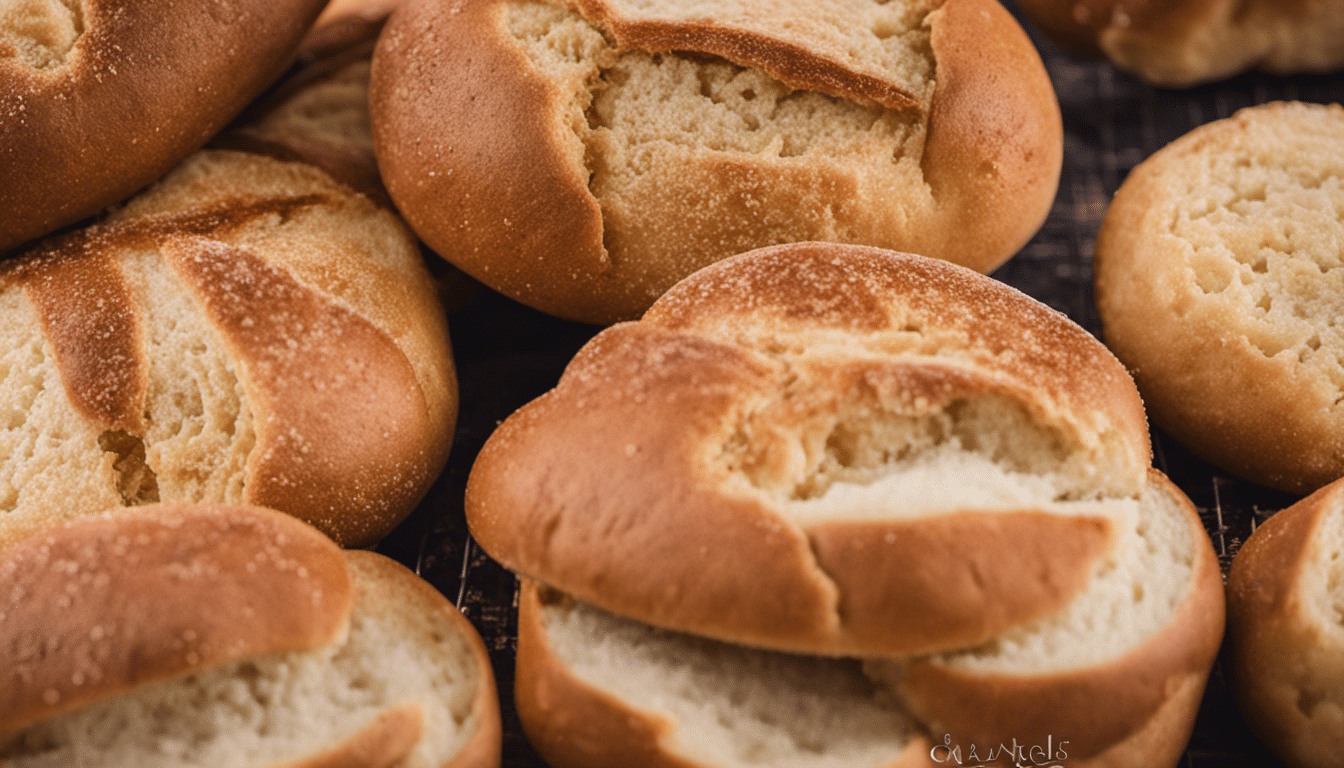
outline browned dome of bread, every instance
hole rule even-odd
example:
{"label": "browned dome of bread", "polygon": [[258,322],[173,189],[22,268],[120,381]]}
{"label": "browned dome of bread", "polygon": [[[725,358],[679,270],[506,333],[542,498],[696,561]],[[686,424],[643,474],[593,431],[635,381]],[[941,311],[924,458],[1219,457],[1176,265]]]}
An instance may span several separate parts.
{"label": "browned dome of bread", "polygon": [[1344,569],[1339,556],[1344,547],[1344,481],[1335,481],[1294,505],[1277,513],[1257,529],[1236,555],[1227,581],[1229,670],[1233,691],[1249,725],[1286,764],[1297,768],[1326,768],[1339,765],[1344,745],[1344,633],[1339,620],[1344,611]]}
{"label": "browned dome of bread", "polygon": [[1060,315],[1002,284],[945,262],[855,246],[808,243],[764,249],[713,265],[677,285],[638,322],[618,325],[600,334],[573,359],[557,388],[515,413],[492,435],[473,468],[467,492],[467,518],[482,547],[506,565],[613,612],[650,623],[735,642],[820,653],[881,654],[924,651],[978,642],[1009,626],[1058,608],[1082,587],[1098,559],[1114,546],[1117,513],[1138,499],[1150,455],[1141,403],[1124,369],[1095,339]]}
{"label": "browned dome of bread", "polygon": [[91,215],[144,187],[205,143],[281,72],[299,41],[323,6],[323,0],[89,0],[76,2],[25,0],[0,8],[0,212],[0,252]]}
{"label": "browned dome of bread", "polygon": [[1125,0],[1016,0],[1017,5],[1054,39],[1075,50],[1109,57],[1115,64],[1157,84],[1183,86],[1224,78],[1253,67],[1276,73],[1329,71],[1344,66],[1344,4],[1336,0]]}
{"label": "browned dome of bread", "polygon": [[599,323],[636,317],[676,281],[715,261],[752,248],[804,240],[859,243],[921,253],[987,271],[1012,255],[1040,226],[1054,197],[1062,154],[1059,108],[1040,59],[1014,20],[994,0],[900,0],[876,5],[858,0],[698,2],[475,0],[458,2],[410,1],[391,19],[375,53],[371,100],[379,164],[392,197],[425,243],[475,278],[525,303],[559,316]]}
{"label": "browned dome of bread", "polygon": [[6,415],[0,435],[0,541],[81,514],[157,501],[229,501],[265,505],[299,516],[345,544],[369,543],[381,537],[415,506],[445,462],[456,411],[456,386],[443,314],[413,238],[396,216],[310,166],[230,151],[202,151],[98,225],[47,241],[0,267],[0,407]]}
{"label": "browned dome of bread", "polygon": [[166,505],[82,520],[75,525],[25,539],[0,554],[0,671],[0,741],[27,725],[68,712],[103,697],[210,666],[258,654],[310,649],[343,635],[351,608],[351,585],[341,550],[318,531],[291,518],[264,509],[205,505]]}

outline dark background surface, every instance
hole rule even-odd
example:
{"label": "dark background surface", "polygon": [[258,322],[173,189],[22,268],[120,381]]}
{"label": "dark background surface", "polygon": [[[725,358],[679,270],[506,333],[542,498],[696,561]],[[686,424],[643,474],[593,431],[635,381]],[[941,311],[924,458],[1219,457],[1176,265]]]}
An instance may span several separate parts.
{"label": "dark background surface", "polygon": [[[1106,64],[1072,57],[1045,41],[1028,27],[1044,58],[1061,102],[1065,130],[1064,165],[1057,198],[1045,226],[1023,251],[993,275],[1065,313],[1098,336],[1100,327],[1093,301],[1091,261],[1095,237],[1112,196],[1131,168],[1162,146],[1200,124],[1229,116],[1239,108],[1280,99],[1326,102],[1344,101],[1344,75],[1279,77],[1254,73],[1186,91],[1152,88]],[[515,580],[482,552],[469,537],[463,518],[462,495],[472,460],[495,426],[517,408],[554,385],[567,361],[599,328],[556,320],[481,290],[450,317],[461,390],[460,413],[451,462],[421,507],[378,548],[411,566],[454,601],[481,632],[494,662],[504,714],[504,767],[535,768],[543,765],[521,734],[512,706],[513,658],[515,642]],[[1155,461],[1194,501],[1226,569],[1237,548],[1263,519],[1296,499],[1220,473],[1196,459],[1160,432],[1153,430]],[[1279,765],[1253,738],[1231,700],[1220,659],[1211,676],[1192,740],[1180,764],[1184,768],[1235,768]]]}

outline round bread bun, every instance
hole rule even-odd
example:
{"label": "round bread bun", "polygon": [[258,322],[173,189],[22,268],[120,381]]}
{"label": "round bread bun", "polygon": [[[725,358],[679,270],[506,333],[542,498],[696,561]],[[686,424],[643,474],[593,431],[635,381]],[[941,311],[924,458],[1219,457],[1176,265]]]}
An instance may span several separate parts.
{"label": "round bread bun", "polygon": [[1147,0],[1015,0],[1018,7],[1056,41],[1076,51],[1109,58],[1112,62],[1152,83],[1169,86],[1187,86],[1228,77],[1253,67],[1278,74],[1332,71],[1344,66],[1344,5],[1336,0],[1172,0],[1164,3]]}
{"label": "round bread bun", "polygon": [[389,23],[375,53],[371,91],[375,146],[387,189],[414,229],[431,248],[472,276],[519,301],[559,317],[601,323],[636,317],[676,281],[719,259],[757,247],[804,240],[858,243],[920,253],[988,271],[1015,253],[1040,227],[1054,198],[1062,157],[1062,130],[1057,101],[1038,55],[1014,19],[994,0],[900,0],[876,5],[858,0],[738,0],[710,5],[683,0],[653,6],[628,0],[408,0]]}
{"label": "round bread bun", "polygon": [[259,507],[155,506],[78,521],[0,552],[0,591],[11,601],[0,610],[0,638],[10,654],[4,696],[13,698],[0,717],[0,765],[4,768],[121,768],[481,768],[498,767],[501,752],[498,704],[487,654],[475,630],[442,595],[396,562],[371,552],[342,552],[321,533],[286,515]]}
{"label": "round bread bun", "polygon": [[805,243],[763,249],[718,263],[679,283],[638,322],[617,325],[596,336],[571,362],[557,387],[514,414],[493,434],[474,464],[465,496],[468,524],[482,547],[504,565],[599,607],[647,623],[741,644],[819,654],[882,655],[930,651],[981,643],[1005,628],[1054,611],[1080,591],[1137,510],[1150,456],[1141,402],[1126,371],[1100,343],[1062,315],[987,277],[942,261],[857,246]]}
{"label": "round bread bun", "polygon": [[0,201],[0,252],[92,215],[159,178],[215,134],[282,72],[302,37],[323,7],[323,0],[88,0],[73,3],[54,0],[19,0],[0,9]]}
{"label": "round bread bun", "polygon": [[445,463],[456,412],[456,385],[443,313],[413,237],[394,215],[309,165],[230,151],[202,151],[98,225],[49,240],[0,266],[0,412],[6,413],[0,447],[0,542],[84,514],[156,501],[227,501],[267,506],[295,514],[347,546],[375,542],[415,507]]}
{"label": "round bread bun", "polygon": [[1262,740],[1288,765],[1297,768],[1339,766],[1344,752],[1344,629],[1340,624],[1344,570],[1338,555],[1344,548],[1344,483],[1337,481],[1275,515],[1259,527],[1236,554],[1227,582],[1229,670],[1232,690],[1247,722]]}
{"label": "round bread bun", "polygon": [[1096,296],[1106,342],[1133,371],[1153,422],[1207,461],[1228,472],[1274,488],[1304,494],[1344,474],[1344,336],[1336,324],[1344,291],[1344,271],[1338,270],[1344,226],[1344,107],[1297,103],[1276,103],[1240,111],[1230,118],[1201,126],[1135,167],[1114,198],[1099,235],[1095,260]]}

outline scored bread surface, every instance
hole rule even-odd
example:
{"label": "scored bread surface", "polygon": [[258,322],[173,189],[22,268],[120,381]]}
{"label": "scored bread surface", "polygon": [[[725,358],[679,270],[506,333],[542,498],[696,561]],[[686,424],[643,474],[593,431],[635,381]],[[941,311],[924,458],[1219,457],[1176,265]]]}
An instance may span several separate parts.
{"label": "scored bread surface", "polygon": [[988,270],[1010,256],[1037,229],[1053,198],[1061,155],[1058,107],[1034,49],[1000,5],[980,0],[798,3],[745,3],[509,2],[474,0],[448,3],[408,2],[389,24],[375,55],[371,95],[375,144],[389,191],[418,234],[445,258],[491,286],[552,314],[595,322],[634,318],[676,281],[711,262],[758,246],[805,240],[855,242],[914,251]]}
{"label": "scored bread surface", "polygon": [[47,242],[0,267],[0,305],[6,313],[0,399],[6,416],[0,432],[0,541],[91,511],[161,501],[210,500],[264,504],[298,515],[346,544],[375,541],[413,507],[443,464],[456,408],[456,388],[443,316],[413,240],[394,216],[311,167],[237,152],[205,151],[98,225]]}
{"label": "scored bread surface", "polygon": [[[617,326],[596,337],[570,364],[558,387],[505,421],[480,454],[467,487],[467,518],[481,545],[503,564],[611,611],[656,625],[767,647],[830,654],[893,654],[936,650],[982,642],[1011,625],[1051,612],[1080,590],[1136,512],[1149,455],[1141,407],[1128,375],[1098,342],[1051,310],[968,270],[932,260],[855,247],[803,244],[759,251],[705,270],[664,297],[641,322]],[[939,489],[952,477],[964,491],[940,502]]]}
{"label": "scored bread surface", "polygon": [[1336,327],[1344,285],[1339,246],[1344,230],[1344,111],[1339,105],[1277,103],[1244,110],[1187,134],[1139,165],[1119,190],[1103,224],[1097,247],[1096,284],[1099,310],[1107,343],[1133,371],[1153,421],[1207,461],[1254,482],[1304,494],[1344,474],[1344,338]]}
{"label": "scored bread surface", "polygon": [[287,653],[271,652],[201,669],[27,728],[0,747],[0,765],[15,768],[51,766],[185,766],[327,768],[356,765],[365,768],[485,768],[499,761],[498,706],[488,659],[475,631],[440,594],[395,562],[369,552],[349,552],[345,556],[354,586],[354,605],[345,634],[332,643]]}
{"label": "scored bread surface", "polygon": [[12,0],[0,6],[0,180],[0,211],[0,253],[95,213],[154,181],[203,144],[280,74],[306,30],[324,5],[320,0],[110,0]]}

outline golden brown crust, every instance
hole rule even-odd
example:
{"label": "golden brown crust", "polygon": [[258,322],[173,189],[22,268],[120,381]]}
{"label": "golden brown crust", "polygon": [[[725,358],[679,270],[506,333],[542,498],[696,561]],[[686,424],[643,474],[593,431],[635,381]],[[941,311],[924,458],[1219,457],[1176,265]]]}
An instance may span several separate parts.
{"label": "golden brown crust", "polygon": [[79,35],[57,61],[39,68],[26,61],[13,46],[0,46],[0,139],[0,208],[6,212],[0,227],[0,252],[90,215],[126,197],[158,177],[206,141],[278,75],[322,5],[321,0],[199,2],[195,0],[129,2],[83,2],[74,17]]}
{"label": "golden brown crust", "polygon": [[[426,243],[463,270],[498,290],[549,313],[595,323],[634,318],[675,281],[720,258],[773,243],[812,240],[859,242],[934,256],[988,271],[1013,254],[1040,227],[1053,199],[1062,158],[1062,128],[1056,100],[1038,55],[1008,12],[988,0],[950,0],[928,16],[936,72],[932,104],[890,75],[882,77],[826,48],[767,21],[671,20],[632,14],[595,0],[577,4],[618,51],[683,52],[764,72],[790,88],[886,108],[891,122],[909,123],[911,138],[888,162],[874,162],[857,171],[822,153],[808,158],[659,146],[638,161],[649,164],[619,195],[601,186],[611,143],[583,123],[587,100],[572,93],[582,86],[536,68],[507,30],[505,0],[452,3],[408,2],[391,23],[375,54],[371,98],[379,162],[391,196]],[[919,152],[923,176],[897,169],[904,152]]]}
{"label": "golden brown crust", "polygon": [[5,656],[6,681],[0,687],[0,735],[77,708],[89,702],[207,666],[255,655],[316,647],[342,636],[351,610],[352,590],[341,551],[318,531],[290,517],[259,508],[200,505],[164,505],[90,519],[10,545],[0,555],[0,650]]}
{"label": "golden brown crust", "polygon": [[[1021,543],[1057,535],[1072,543],[1047,547],[1050,559],[1025,568],[987,536],[962,536],[973,514],[806,523],[793,516],[787,489],[781,499],[732,459],[738,438],[758,433],[766,465],[815,414],[833,414],[850,397],[865,392],[905,414],[928,413],[960,397],[995,396],[1022,403],[1034,415],[1113,463],[1120,497],[1139,488],[1148,456],[1141,407],[1127,375],[1094,339],[1050,311],[968,270],[926,259],[851,247],[806,244],[765,250],[723,263],[682,283],[653,308],[644,322],[616,326],[599,335],[574,358],[557,388],[520,410],[498,429],[477,458],[466,493],[468,521],[481,546],[506,565],[616,613],[650,623],[750,645],[829,654],[893,654],[966,644],[1058,607],[1080,588],[1095,559],[1112,546],[1114,531],[1104,518],[1004,512],[999,519],[1006,539]],[[957,602],[942,601],[947,579],[965,587]],[[872,567],[893,578],[873,593]],[[805,352],[790,364],[779,362],[795,344]],[[917,604],[929,609],[894,620],[904,607]],[[897,563],[885,558],[898,553],[920,556]],[[1059,364],[1074,372],[1069,389]],[[812,385],[789,389],[803,375]]]}
{"label": "golden brown crust", "polygon": [[1156,633],[1119,657],[1080,669],[1025,675],[997,675],[919,659],[905,668],[898,689],[913,713],[935,733],[951,733],[954,741],[998,744],[1015,738],[1026,744],[1044,743],[1047,737],[1068,740],[1070,759],[1093,758],[1142,730],[1173,695],[1184,690],[1193,677],[1201,689],[1218,651],[1224,625],[1224,605],[1221,574],[1213,547],[1193,506],[1166,478],[1153,471],[1153,481],[1167,488],[1163,493],[1179,503],[1194,542],[1193,571],[1189,587],[1173,617]]}
{"label": "golden brown crust", "polygon": [[[530,743],[553,768],[626,768],[636,766],[651,768],[706,768],[704,763],[684,760],[664,744],[675,724],[659,713],[638,710],[579,679],[551,650],[541,614],[545,591],[561,600],[559,594],[525,578],[520,588],[515,696],[519,717]],[[897,760],[881,768],[926,768],[931,765],[927,740],[916,736]]]}
{"label": "golden brown crust", "polygon": [[1344,746],[1344,724],[1340,718],[1340,681],[1344,679],[1344,643],[1334,617],[1319,605],[1330,600],[1319,593],[1328,588],[1325,571],[1337,553],[1331,543],[1339,534],[1328,529],[1327,516],[1337,517],[1344,485],[1337,481],[1268,519],[1237,553],[1227,581],[1229,670],[1234,695],[1252,730],[1291,766],[1334,766]]}

